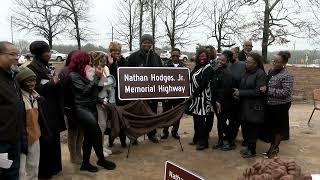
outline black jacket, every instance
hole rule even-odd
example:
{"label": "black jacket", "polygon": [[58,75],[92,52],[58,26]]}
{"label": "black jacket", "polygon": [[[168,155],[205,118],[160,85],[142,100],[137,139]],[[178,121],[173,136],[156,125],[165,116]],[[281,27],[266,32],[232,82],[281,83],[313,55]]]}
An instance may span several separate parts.
{"label": "black jacket", "polygon": [[119,61],[115,61],[111,64],[109,66],[110,74],[113,75],[116,81],[115,93],[116,103],[117,106],[122,106],[128,104],[129,101],[121,101],[118,96],[118,83],[117,79],[118,81],[118,76],[117,71],[118,67],[123,67],[127,66],[127,63],[125,58],[121,56],[120,57]]}
{"label": "black jacket", "polygon": [[7,71],[1,68],[0,69],[0,143],[10,143],[15,144],[20,142],[23,133],[25,122],[25,110],[22,98],[18,84],[14,79],[13,73]]}
{"label": "black jacket", "polygon": [[[52,133],[53,134],[58,133],[63,130],[65,129],[65,124],[63,110],[63,91],[62,87],[60,83],[55,85],[53,81],[49,81],[48,73],[49,75],[50,73],[49,67],[48,63],[42,61],[36,57],[34,59],[28,66],[36,75],[37,76],[36,81],[36,87],[35,89],[44,99],[42,106],[43,113],[48,124],[49,128]],[[50,82],[45,83],[45,84],[40,82],[45,80]]]}
{"label": "black jacket", "polygon": [[75,72],[71,72],[73,73],[70,73],[70,79],[72,88],[72,92],[74,96],[74,101],[75,107],[94,108],[98,102],[98,97],[99,87],[98,85],[99,81],[99,77],[95,76],[94,75],[94,80],[91,81],[85,78],[84,78],[79,74]]}
{"label": "black jacket", "polygon": [[239,59],[239,61],[246,61],[246,55],[244,51],[245,50],[241,50],[239,53],[238,57]]}
{"label": "black jacket", "polygon": [[254,70],[248,71],[244,73],[241,79],[240,87],[239,88],[239,94],[241,106],[241,116],[242,120],[243,120],[255,123],[262,123],[264,120],[264,116],[266,101],[266,95],[259,90],[261,86],[266,86],[266,76],[265,72],[261,69],[256,69]]}
{"label": "black jacket", "polygon": [[118,79],[117,72],[118,67],[125,67],[127,65],[126,61],[124,57],[120,56],[119,59],[119,61],[115,61],[111,64],[109,66],[109,70],[111,75],[113,75],[116,80]]}
{"label": "black jacket", "polygon": [[232,102],[233,98],[233,91],[232,84],[233,86],[232,74],[230,70],[227,66],[223,66],[218,68],[217,69],[215,72],[211,81],[211,89],[213,97],[212,99],[214,103],[214,101],[217,101],[225,105],[229,105]]}
{"label": "black jacket", "polygon": [[128,64],[126,64],[130,67],[162,67],[162,63],[159,55],[155,53],[152,51],[151,50],[148,56],[148,53],[143,52],[143,50],[140,50],[135,52],[128,57]]}
{"label": "black jacket", "polygon": [[[171,107],[174,107],[178,105],[184,101],[186,100],[184,98],[181,98],[177,99],[167,99],[163,101],[164,104],[162,105],[167,107],[164,107],[164,109],[171,109]],[[169,60],[167,64],[166,63],[166,67],[175,67],[172,61],[173,60]],[[181,62],[180,61],[177,67],[186,67],[186,65]]]}

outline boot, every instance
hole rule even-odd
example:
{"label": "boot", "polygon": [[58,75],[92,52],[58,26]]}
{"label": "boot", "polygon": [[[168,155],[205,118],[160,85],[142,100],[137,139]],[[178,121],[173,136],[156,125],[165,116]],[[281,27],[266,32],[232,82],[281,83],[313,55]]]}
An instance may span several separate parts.
{"label": "boot", "polygon": [[248,148],[247,146],[246,150],[240,152],[242,157],[245,158],[250,158],[255,157],[256,153],[256,143],[248,143]]}
{"label": "boot", "polygon": [[198,143],[196,147],[196,150],[203,150],[207,148],[207,146],[205,145],[201,145]]}
{"label": "boot", "polygon": [[223,148],[222,146],[221,150],[226,151],[234,150],[236,148],[236,144],[233,142],[228,142],[227,144],[223,145]]}
{"label": "boot", "polygon": [[80,170],[83,171],[93,172],[97,172],[98,170],[98,168],[97,167],[92,165],[93,164],[87,163],[82,163]]}
{"label": "boot", "polygon": [[271,159],[274,157],[276,157],[279,152],[279,147],[275,147],[275,146],[269,151],[268,152],[266,155],[266,158]]}
{"label": "boot", "polygon": [[116,168],[116,164],[110,161],[103,159],[104,160],[99,160],[97,161],[97,165],[98,165],[108,170],[112,170]]}
{"label": "boot", "polygon": [[243,150],[240,152],[242,157],[245,158],[251,158],[256,156],[256,151],[251,149],[251,150],[247,148],[248,149]]}
{"label": "boot", "polygon": [[218,139],[218,140],[212,148],[213,149],[217,149],[222,148],[224,144],[222,139]]}

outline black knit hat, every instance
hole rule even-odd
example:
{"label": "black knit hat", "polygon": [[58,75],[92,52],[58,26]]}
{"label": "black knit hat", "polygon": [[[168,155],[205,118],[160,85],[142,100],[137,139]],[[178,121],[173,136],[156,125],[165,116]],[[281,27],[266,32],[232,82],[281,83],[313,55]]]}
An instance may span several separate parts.
{"label": "black knit hat", "polygon": [[141,39],[140,43],[141,45],[144,41],[149,40],[152,44],[153,42],[153,37],[149,34],[145,34],[141,36]]}
{"label": "black knit hat", "polygon": [[50,48],[48,44],[44,41],[35,41],[31,43],[29,47],[31,53],[34,55],[39,57],[40,56],[44,53],[46,52],[50,52]]}

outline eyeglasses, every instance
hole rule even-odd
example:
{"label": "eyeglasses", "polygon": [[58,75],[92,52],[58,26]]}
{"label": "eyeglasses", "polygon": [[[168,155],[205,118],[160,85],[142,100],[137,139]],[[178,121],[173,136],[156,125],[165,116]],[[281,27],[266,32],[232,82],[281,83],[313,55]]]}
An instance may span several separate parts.
{"label": "eyeglasses", "polygon": [[11,55],[9,56],[18,57],[20,56],[16,53],[10,53],[0,52],[0,54]]}
{"label": "eyeglasses", "polygon": [[250,61],[246,60],[245,63],[248,64],[254,64],[255,62],[254,61]]}
{"label": "eyeglasses", "polygon": [[180,57],[180,55],[172,55],[172,57]]}

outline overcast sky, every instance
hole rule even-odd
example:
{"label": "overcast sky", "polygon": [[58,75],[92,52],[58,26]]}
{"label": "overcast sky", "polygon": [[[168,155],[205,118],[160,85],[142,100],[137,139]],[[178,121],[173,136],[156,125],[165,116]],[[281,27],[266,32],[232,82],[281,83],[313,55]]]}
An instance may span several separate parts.
{"label": "overcast sky", "polygon": [[[111,22],[115,22],[117,16],[116,7],[115,9],[117,0],[91,0],[90,19],[91,20],[90,27],[96,34],[88,41],[96,45],[100,45],[106,48],[111,40]],[[0,13],[0,40],[3,41],[4,40],[11,41],[10,18],[12,14],[10,10],[13,4],[11,0],[1,0]],[[296,42],[296,50],[301,50],[308,49],[312,50],[320,47],[319,45],[314,45],[307,39],[296,39],[290,38],[291,42],[286,45],[272,45],[269,50],[274,51],[286,49],[294,49],[294,42]],[[207,39],[204,31],[197,29],[197,31],[190,32],[189,36],[194,42],[194,44],[191,44],[182,49],[184,51],[194,51],[196,43],[205,44],[215,44],[213,40]],[[14,41],[21,40],[26,40],[30,42],[35,40],[44,39],[35,35],[24,31],[18,32],[14,30],[13,33],[14,37]],[[64,36],[54,40],[53,44],[76,44],[76,40],[71,40],[68,36]],[[254,45],[254,50],[261,50],[260,42],[256,42]],[[241,42],[238,42],[238,45],[241,45]]]}

